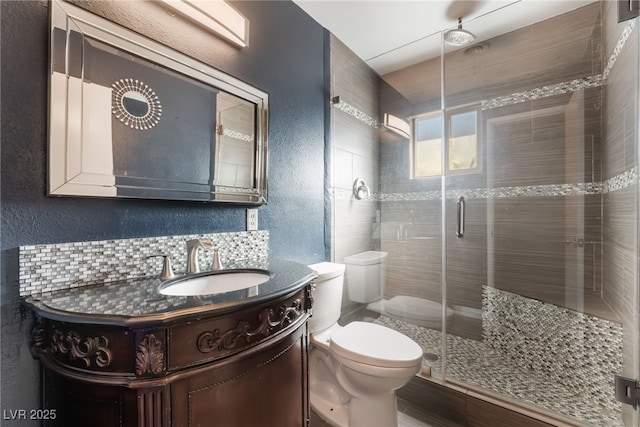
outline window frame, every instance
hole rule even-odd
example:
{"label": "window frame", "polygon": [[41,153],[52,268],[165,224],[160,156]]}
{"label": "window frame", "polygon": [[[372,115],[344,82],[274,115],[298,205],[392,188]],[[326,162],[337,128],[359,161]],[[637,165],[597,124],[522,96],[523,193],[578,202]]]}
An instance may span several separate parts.
{"label": "window frame", "polygon": [[409,118],[411,122],[410,155],[410,179],[421,179],[439,177],[443,175],[443,166],[442,161],[444,154],[444,127],[441,123],[441,163],[440,174],[432,175],[424,175],[416,176],[417,165],[416,164],[417,159],[416,152],[417,144],[419,141],[417,140],[418,130],[418,122],[422,120],[440,117],[444,121],[444,115],[442,114],[442,110],[436,110],[431,112],[425,113],[415,116]]}
{"label": "window frame", "polygon": [[[483,142],[481,124],[481,109],[479,104],[457,107],[445,110],[437,110],[410,117],[411,126],[410,151],[410,179],[422,179],[453,175],[469,175],[482,173],[482,162]],[[450,146],[449,142],[451,131],[451,118],[456,115],[468,113],[472,111],[476,113],[476,167],[463,169],[451,169],[449,159]],[[416,176],[417,164],[416,150],[418,141],[417,139],[418,133],[417,128],[420,120],[435,118],[441,117],[441,163],[440,174],[419,176]]]}

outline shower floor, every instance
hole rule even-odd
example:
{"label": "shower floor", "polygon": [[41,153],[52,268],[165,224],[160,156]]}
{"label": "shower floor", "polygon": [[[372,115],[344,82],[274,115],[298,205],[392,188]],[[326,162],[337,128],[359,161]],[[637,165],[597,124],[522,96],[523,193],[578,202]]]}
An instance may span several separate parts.
{"label": "shower floor", "polygon": [[[533,405],[570,417],[583,423],[595,426],[624,427],[622,420],[621,411],[613,411],[600,405],[590,397],[578,394],[576,392],[537,374],[513,365],[510,361],[484,344],[480,341],[449,334],[446,341],[447,359],[446,369],[448,377],[516,399],[524,403]],[[429,329],[380,315],[374,322],[392,328],[410,337],[422,347],[425,354],[424,364],[430,366],[433,376],[442,378],[442,335],[440,331]]]}

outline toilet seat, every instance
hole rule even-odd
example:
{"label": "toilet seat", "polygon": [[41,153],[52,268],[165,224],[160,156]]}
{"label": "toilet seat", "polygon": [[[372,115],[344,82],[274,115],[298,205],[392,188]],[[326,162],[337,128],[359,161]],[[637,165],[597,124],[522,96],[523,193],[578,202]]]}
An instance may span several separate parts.
{"label": "toilet seat", "polygon": [[326,351],[330,352],[330,346],[331,336],[337,331],[343,328],[343,327],[336,323],[331,327],[325,330],[318,332],[313,332],[309,334],[310,341],[314,346],[322,348]]}
{"label": "toilet seat", "polygon": [[423,352],[422,348],[408,337],[396,331],[381,325],[367,322],[360,322],[356,321],[349,324],[331,334],[330,343],[331,352],[338,356],[360,363],[385,368],[398,368],[413,367],[421,363]]}

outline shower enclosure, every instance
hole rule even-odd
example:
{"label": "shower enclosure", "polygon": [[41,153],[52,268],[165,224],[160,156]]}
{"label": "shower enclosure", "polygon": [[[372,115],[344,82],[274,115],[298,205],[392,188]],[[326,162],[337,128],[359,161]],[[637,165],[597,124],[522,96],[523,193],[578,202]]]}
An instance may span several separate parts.
{"label": "shower enclosure", "polygon": [[[425,352],[423,377],[501,402],[515,404],[534,413],[585,426],[639,426],[635,406],[621,402],[630,391],[624,380],[639,378],[639,188],[638,183],[639,53],[638,18],[619,22],[616,2],[595,2],[555,17],[462,47],[445,44],[440,33],[432,36],[440,50],[429,58],[379,77],[335,38],[331,37],[331,218],[331,258],[337,263],[356,253],[374,250],[386,253],[382,300],[365,305],[352,303],[345,292],[342,319],[363,318],[398,329],[421,344]],[[408,135],[384,124],[385,114],[401,119],[408,126]],[[370,190],[362,198],[352,192],[355,179],[366,182]],[[482,16],[463,25],[474,34],[481,36]]]}

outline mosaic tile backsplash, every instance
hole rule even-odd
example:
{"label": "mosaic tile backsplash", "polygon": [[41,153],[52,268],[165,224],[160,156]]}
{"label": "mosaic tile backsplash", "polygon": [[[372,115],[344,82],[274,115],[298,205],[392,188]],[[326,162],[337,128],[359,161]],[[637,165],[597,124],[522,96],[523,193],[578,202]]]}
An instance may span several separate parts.
{"label": "mosaic tile backsplash", "polygon": [[[263,258],[268,256],[269,231],[265,230],[260,231],[152,237],[25,246],[20,247],[19,274],[20,295],[74,288],[99,283],[106,283],[154,275],[158,275],[162,268],[162,257],[149,257],[155,254],[169,254],[176,273],[185,271],[186,265],[186,240],[201,238],[211,239],[214,248],[219,248],[222,263],[238,260]],[[211,264],[212,252],[208,250],[199,250],[199,262],[202,267]]]}

